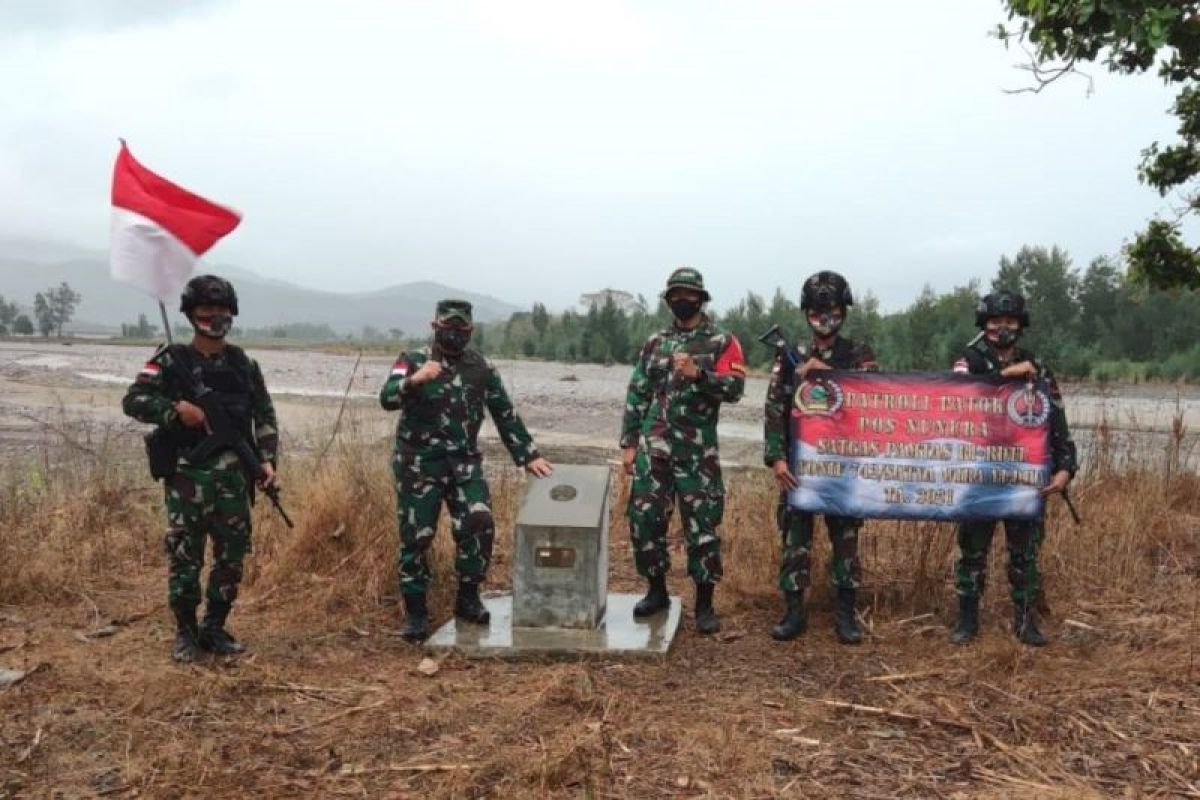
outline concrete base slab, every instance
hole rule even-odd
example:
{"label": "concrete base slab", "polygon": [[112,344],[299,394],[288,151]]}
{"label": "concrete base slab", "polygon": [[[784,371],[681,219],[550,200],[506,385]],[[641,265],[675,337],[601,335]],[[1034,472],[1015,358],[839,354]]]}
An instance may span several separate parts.
{"label": "concrete base slab", "polygon": [[453,618],[439,629],[424,645],[432,651],[454,651],[469,657],[491,657],[513,659],[535,656],[570,657],[584,655],[627,657],[664,656],[668,651],[681,619],[681,603],[679,597],[672,597],[669,609],[645,620],[633,618],[632,610],[641,595],[618,593],[608,593],[606,617],[597,629],[539,628],[513,628],[512,623],[512,595],[485,596],[482,600],[492,615],[487,626],[461,622]]}

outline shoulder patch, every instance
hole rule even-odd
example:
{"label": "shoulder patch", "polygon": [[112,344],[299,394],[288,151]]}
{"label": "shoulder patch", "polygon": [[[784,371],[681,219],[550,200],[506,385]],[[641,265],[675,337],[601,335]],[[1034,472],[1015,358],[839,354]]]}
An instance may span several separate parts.
{"label": "shoulder patch", "polygon": [[162,369],[156,360],[151,359],[142,367],[137,376],[137,382],[142,383],[153,381],[161,375]]}

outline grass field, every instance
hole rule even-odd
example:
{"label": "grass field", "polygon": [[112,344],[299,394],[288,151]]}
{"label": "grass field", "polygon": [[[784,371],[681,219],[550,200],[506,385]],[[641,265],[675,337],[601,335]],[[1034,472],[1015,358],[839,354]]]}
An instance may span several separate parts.
{"label": "grass field", "polygon": [[[828,588],[815,589],[808,635],[793,643],[775,644],[766,633],[779,614],[772,490],[764,470],[731,474],[724,535],[727,576],[716,597],[725,627],[716,638],[697,637],[687,616],[671,655],[661,662],[575,661],[510,663],[441,658],[432,676],[417,670],[424,654],[399,639],[393,566],[396,538],[386,452],[355,442],[352,434],[319,463],[303,455],[285,464],[286,495],[298,527],[288,533],[264,504],[256,512],[256,550],[231,627],[252,649],[238,660],[172,665],[158,493],[125,442],[77,441],[0,470],[0,664],[28,674],[0,694],[0,797],[882,797],[1200,797],[1200,480],[1167,452],[1113,453],[1101,442],[1073,491],[1086,523],[1074,527],[1059,502],[1052,502],[1041,563],[1045,574],[1043,611],[1054,642],[1040,651],[1019,646],[1010,634],[1001,536],[997,536],[981,639],[961,649],[946,641],[955,603],[951,587],[954,530],[945,524],[869,522],[861,539],[867,583],[859,601],[869,640],[857,649],[838,645],[832,634]],[[510,533],[522,479],[504,469],[492,476],[500,535],[489,587],[508,585]],[[637,591],[620,498],[614,505],[612,585]],[[439,622],[448,616],[452,590],[449,537],[443,530],[437,543],[434,605]],[[692,603],[679,551],[670,587]],[[815,567],[822,568],[829,551],[819,532]]]}

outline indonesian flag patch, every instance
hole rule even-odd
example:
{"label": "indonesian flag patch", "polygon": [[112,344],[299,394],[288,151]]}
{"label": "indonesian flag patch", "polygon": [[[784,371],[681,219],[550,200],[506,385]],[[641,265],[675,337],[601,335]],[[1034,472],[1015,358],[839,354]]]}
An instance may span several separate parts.
{"label": "indonesian flag patch", "polygon": [[391,370],[391,376],[403,378],[407,376],[409,369],[408,360],[402,359],[396,361]]}
{"label": "indonesian flag patch", "polygon": [[157,363],[150,361],[145,364],[138,374],[137,378],[139,382],[146,382],[156,379],[161,373],[161,368]]}

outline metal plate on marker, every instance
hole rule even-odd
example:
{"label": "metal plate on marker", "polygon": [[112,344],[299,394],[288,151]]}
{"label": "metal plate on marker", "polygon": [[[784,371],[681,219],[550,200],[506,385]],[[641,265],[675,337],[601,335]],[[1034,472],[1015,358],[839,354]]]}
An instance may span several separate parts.
{"label": "metal plate on marker", "polygon": [[537,567],[560,568],[572,568],[575,563],[576,552],[575,548],[559,547],[538,547],[535,551],[535,562]]}

